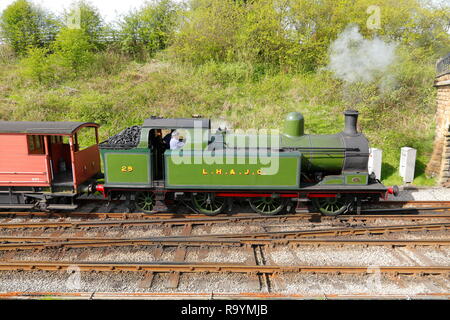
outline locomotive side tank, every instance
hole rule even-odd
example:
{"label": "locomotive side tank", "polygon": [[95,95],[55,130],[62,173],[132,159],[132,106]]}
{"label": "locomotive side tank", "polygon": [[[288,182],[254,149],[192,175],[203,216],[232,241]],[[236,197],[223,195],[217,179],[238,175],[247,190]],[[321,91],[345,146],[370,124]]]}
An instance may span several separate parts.
{"label": "locomotive side tank", "polygon": [[[314,183],[336,185],[356,184],[367,185],[369,181],[368,165],[369,145],[366,137],[357,131],[357,122],[358,112],[353,110],[345,111],[345,129],[341,132],[336,134],[320,135],[304,134],[304,117],[298,112],[292,112],[286,117],[282,134],[269,136],[232,133],[215,134],[211,139],[210,150],[223,150],[229,154],[231,150],[253,150],[247,146],[252,145],[249,141],[257,142],[257,148],[260,153],[265,147],[272,152],[276,149],[280,158],[279,172],[288,170],[291,177],[297,175],[302,177],[297,181],[299,189],[303,184]],[[287,169],[283,163],[283,158],[294,152],[301,158],[301,165]],[[273,180],[277,180],[277,174],[273,174]],[[273,187],[277,188],[277,183],[273,183]],[[266,167],[261,167],[263,174]]]}

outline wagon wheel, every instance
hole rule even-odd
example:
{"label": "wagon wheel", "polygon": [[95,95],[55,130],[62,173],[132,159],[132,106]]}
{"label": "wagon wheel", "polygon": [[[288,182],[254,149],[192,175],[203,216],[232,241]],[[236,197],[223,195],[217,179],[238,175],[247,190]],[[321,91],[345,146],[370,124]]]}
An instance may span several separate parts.
{"label": "wagon wheel", "polygon": [[323,215],[332,216],[338,215],[347,212],[353,200],[347,198],[333,197],[325,197],[323,198],[313,198],[312,201],[315,206]]}
{"label": "wagon wheel", "polygon": [[216,197],[214,193],[197,193],[192,195],[192,202],[196,210],[201,213],[211,216],[216,215],[223,211],[226,203],[225,198]]}
{"label": "wagon wheel", "polygon": [[152,213],[154,209],[156,201],[155,202],[155,197],[154,193],[145,191],[141,192],[137,192],[135,195],[135,201],[136,207],[140,210],[145,213]]}
{"label": "wagon wheel", "polygon": [[263,215],[275,215],[279,213],[285,207],[287,200],[279,197],[259,197],[257,198],[253,198],[249,200],[250,205],[253,210]]}

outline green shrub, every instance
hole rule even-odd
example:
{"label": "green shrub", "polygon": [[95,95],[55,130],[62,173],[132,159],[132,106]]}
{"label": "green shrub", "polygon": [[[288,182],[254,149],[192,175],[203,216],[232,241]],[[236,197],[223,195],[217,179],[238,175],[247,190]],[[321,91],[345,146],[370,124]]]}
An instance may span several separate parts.
{"label": "green shrub", "polygon": [[53,49],[56,61],[59,61],[60,65],[73,72],[74,77],[86,69],[92,62],[94,58],[92,51],[93,47],[89,40],[89,36],[81,29],[69,29],[65,28],[59,32],[53,45]]}
{"label": "green shrub", "polygon": [[53,81],[55,76],[53,66],[49,63],[48,54],[48,49],[42,48],[30,48],[27,53],[27,57],[23,58],[20,62],[22,66],[22,73],[25,77],[36,81],[40,83],[49,83]]}

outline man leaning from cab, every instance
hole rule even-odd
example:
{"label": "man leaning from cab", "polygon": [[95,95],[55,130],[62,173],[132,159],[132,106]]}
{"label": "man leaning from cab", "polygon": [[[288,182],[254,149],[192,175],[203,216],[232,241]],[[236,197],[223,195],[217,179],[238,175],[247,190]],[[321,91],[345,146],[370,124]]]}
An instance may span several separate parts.
{"label": "man leaning from cab", "polygon": [[176,150],[182,148],[185,144],[185,142],[181,141],[180,140],[179,132],[176,129],[173,133],[172,131],[172,136],[170,142],[170,150]]}

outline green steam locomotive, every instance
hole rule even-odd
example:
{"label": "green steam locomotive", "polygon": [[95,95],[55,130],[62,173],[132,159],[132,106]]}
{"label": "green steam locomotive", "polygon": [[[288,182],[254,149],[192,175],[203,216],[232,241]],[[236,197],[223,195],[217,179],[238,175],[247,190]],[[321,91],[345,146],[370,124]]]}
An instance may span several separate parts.
{"label": "green steam locomotive", "polygon": [[[178,119],[148,118],[142,125],[129,128],[99,144],[104,174],[104,183],[96,182],[92,189],[102,192],[105,197],[114,198],[124,197],[135,204],[140,211],[155,212],[157,202],[178,201],[189,202],[196,211],[209,215],[215,215],[230,207],[235,199],[248,201],[253,210],[264,215],[273,215],[294,207],[298,211],[304,208],[305,201],[311,201],[323,215],[337,215],[353,210],[360,210],[362,202],[375,202],[392,194],[397,195],[398,187],[387,188],[377,180],[374,174],[368,172],[369,146],[367,138],[357,130],[358,111],[346,110],[345,114],[345,127],[342,132],[331,135],[310,135],[304,133],[304,117],[296,111],[287,115],[282,132],[264,130],[257,132],[234,132],[220,128],[212,134],[210,120],[200,118]],[[181,137],[177,148],[171,148],[169,143],[176,135]]]}

